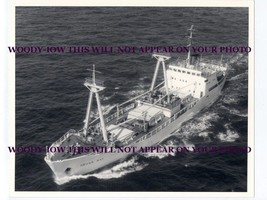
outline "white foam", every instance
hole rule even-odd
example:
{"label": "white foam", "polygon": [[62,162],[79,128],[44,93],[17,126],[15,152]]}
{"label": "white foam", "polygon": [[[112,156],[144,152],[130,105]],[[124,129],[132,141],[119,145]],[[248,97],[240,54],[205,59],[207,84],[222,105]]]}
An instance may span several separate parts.
{"label": "white foam", "polygon": [[148,78],[148,76],[143,76],[145,77],[140,77],[139,80],[142,81]]}
{"label": "white foam", "polygon": [[195,122],[191,122],[183,126],[179,131],[179,135],[185,137],[183,138],[187,138],[191,136],[197,132],[199,132],[207,129],[210,125],[210,123],[208,122],[199,122],[193,121]]}
{"label": "white foam", "polygon": [[234,142],[238,137],[239,139],[239,136],[236,132],[227,130],[227,133],[221,133],[221,131],[218,135],[218,137],[221,141],[228,142]]}
{"label": "white foam", "polygon": [[174,133],[178,137],[182,140],[184,146],[188,146],[191,147],[190,151],[193,151],[194,144],[193,144],[189,142],[192,137],[196,136],[203,137],[204,140],[208,142],[212,140],[211,139],[210,136],[209,138],[210,132],[206,130],[212,126],[211,121],[214,120],[218,120],[219,118],[218,114],[213,112],[208,112],[198,118],[194,118],[194,119],[186,123],[179,129]]}
{"label": "white foam", "polygon": [[205,114],[198,118],[194,118],[194,119],[190,121],[185,124],[179,129],[175,132],[175,135],[181,139],[183,143],[183,146],[192,147],[188,149],[190,150],[188,151],[193,151],[193,147],[196,147],[190,142],[189,142],[192,137],[196,136],[203,137],[204,140],[205,138],[205,141],[211,141],[211,139],[209,136],[210,132],[206,130],[211,126],[211,125],[210,121],[218,119],[220,117],[215,113],[205,113]]}
{"label": "white foam", "polygon": [[211,132],[205,131],[201,132],[198,134],[198,136],[203,138],[205,142],[211,142],[212,140],[210,137]]}
{"label": "white foam", "polygon": [[107,169],[97,173],[85,175],[76,175],[60,178],[58,178],[54,177],[55,180],[54,181],[59,185],[60,185],[64,184],[73,180],[82,179],[86,179],[90,177],[95,177],[99,179],[106,179],[119,178],[133,172],[142,170],[148,164],[144,163],[140,164],[142,163],[137,162],[137,156],[134,156],[129,160],[118,164],[109,169]]}
{"label": "white foam", "polygon": [[115,96],[116,96],[117,93],[115,91],[112,95],[106,96],[104,96],[100,99],[102,100],[103,98],[103,101],[108,101]]}
{"label": "white foam", "polygon": [[203,131],[205,132],[200,132],[199,135],[201,137],[208,137],[209,133],[210,132],[207,132]]}
{"label": "white foam", "polygon": [[216,113],[207,113],[205,114],[201,117],[199,119],[200,121],[204,121],[215,120],[219,118],[218,114]]}
{"label": "white foam", "polygon": [[103,101],[107,101],[112,97],[110,96],[105,96],[104,98],[103,96]]}
{"label": "white foam", "polygon": [[89,175],[72,175],[74,176],[58,178],[54,176],[54,182],[58,185],[62,185],[69,182],[73,180],[81,179],[85,179],[91,176]]}
{"label": "white foam", "polygon": [[229,81],[239,80],[248,76],[248,72],[246,69],[246,71],[240,74],[238,74],[235,76],[230,78]]}
{"label": "white foam", "polygon": [[232,96],[228,95],[224,97],[223,100],[224,103],[229,104],[237,103],[238,101],[238,100],[237,96],[233,96],[232,94]]}
{"label": "white foam", "polygon": [[247,112],[246,114],[240,113],[240,111],[235,109],[231,109],[230,112],[232,114],[242,117],[248,117],[248,116]]}
{"label": "white foam", "polygon": [[139,89],[135,89],[128,92],[128,96],[133,97],[134,97],[143,93],[147,91],[146,90],[142,88],[137,88]]}
{"label": "white foam", "polygon": [[241,59],[244,55],[245,54],[239,53],[233,56],[233,57],[229,59],[229,63],[231,64],[235,63]]}
{"label": "white foam", "polygon": [[164,158],[168,156],[175,156],[175,153],[173,152],[164,152],[160,153],[154,152],[148,152],[150,153],[146,153],[140,154],[147,158],[150,157],[156,157],[160,159]]}
{"label": "white foam", "polygon": [[189,147],[189,151],[193,152],[194,151],[193,147],[195,147],[195,145],[191,143],[190,144],[187,140],[183,140],[184,146]]}

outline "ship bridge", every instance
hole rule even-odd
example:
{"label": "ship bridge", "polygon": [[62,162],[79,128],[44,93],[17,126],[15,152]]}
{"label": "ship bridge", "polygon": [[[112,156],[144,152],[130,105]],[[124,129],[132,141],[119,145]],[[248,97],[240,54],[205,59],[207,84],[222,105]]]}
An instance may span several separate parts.
{"label": "ship bridge", "polygon": [[206,78],[202,76],[203,72],[195,69],[187,68],[180,66],[173,65],[169,65],[169,68],[167,69],[168,87],[172,94],[173,94],[177,95],[181,97],[185,96],[189,94],[196,98],[200,98],[205,95],[206,85],[205,80],[206,82]]}

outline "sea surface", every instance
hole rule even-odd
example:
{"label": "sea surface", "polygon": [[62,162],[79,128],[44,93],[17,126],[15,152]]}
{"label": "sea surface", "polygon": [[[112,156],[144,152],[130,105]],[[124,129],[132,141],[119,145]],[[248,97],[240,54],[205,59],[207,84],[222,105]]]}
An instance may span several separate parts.
{"label": "sea surface", "polygon": [[[224,8],[136,7],[16,7],[16,46],[133,46],[187,46],[187,30],[193,24],[195,28],[193,44],[203,46],[228,46],[248,46],[248,8]],[[95,64],[97,69],[101,74],[96,73],[98,79],[104,81],[106,88],[101,94],[101,101],[104,108],[126,100],[148,89],[151,82],[156,62],[149,53],[104,53],[100,54],[86,53],[48,53],[16,54],[16,146],[49,146],[71,128],[78,130],[82,128],[86,110],[88,95],[88,90],[83,85],[84,79],[90,75],[89,69]],[[123,162],[109,166],[101,172],[58,180],[44,161],[45,153],[22,153],[16,155],[15,172],[15,191],[22,191],[180,191],[247,192],[247,153],[206,153],[200,154],[192,153],[132,155]],[[163,142],[163,145],[170,144],[174,146],[247,146],[248,128],[248,56],[244,53],[224,54],[223,61],[230,65],[227,81],[221,96],[212,106],[200,112],[192,119],[184,123],[182,127],[178,127],[173,136]],[[221,58],[220,54],[203,53],[201,57],[219,62]],[[186,54],[172,54],[173,60],[186,58]]]}

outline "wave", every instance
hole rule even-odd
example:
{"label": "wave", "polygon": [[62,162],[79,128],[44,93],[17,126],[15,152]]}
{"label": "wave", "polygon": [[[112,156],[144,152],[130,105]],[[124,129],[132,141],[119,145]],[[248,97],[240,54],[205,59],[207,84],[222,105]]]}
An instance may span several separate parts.
{"label": "wave", "polygon": [[90,177],[95,177],[99,179],[105,179],[120,178],[125,175],[134,172],[139,171],[146,167],[149,164],[145,163],[141,163],[137,161],[137,156],[133,156],[132,158],[116,165],[109,169],[107,169],[97,173],[84,175],[76,175],[60,178],[54,177],[54,182],[59,185],[62,185],[73,180],[83,179],[87,179]]}
{"label": "wave", "polygon": [[[204,114],[198,118],[196,117],[191,120],[187,122],[179,129],[173,134],[175,137],[179,138],[182,143],[180,145],[192,147],[196,146],[190,141],[195,136],[203,138],[204,141],[209,142],[212,140],[210,136],[211,132],[208,129],[212,126],[211,121],[218,121],[219,117],[217,113],[213,112],[209,112]],[[193,148],[190,149],[193,151]]]}
{"label": "wave", "polygon": [[231,109],[230,112],[232,114],[242,117],[248,117],[248,114],[246,113],[240,113],[240,111],[235,109]]}
{"label": "wave", "polygon": [[246,54],[238,53],[236,54],[230,58],[229,59],[228,63],[232,64],[237,62],[242,59],[245,55]]}
{"label": "wave", "polygon": [[233,77],[230,78],[229,81],[233,81],[243,79],[247,79],[248,77],[248,70],[245,71],[245,72],[238,74]]}
{"label": "wave", "polygon": [[227,128],[226,133],[224,133],[220,132],[217,136],[217,138],[224,142],[235,142],[237,138],[238,139],[240,137],[238,133],[236,131],[232,130],[229,128],[229,124],[226,124],[225,126],[226,130]]}
{"label": "wave", "polygon": [[[231,108],[227,106],[223,105],[220,105],[220,108],[225,110],[231,114],[241,117],[248,117],[248,113],[247,110],[243,110],[243,114],[240,110],[235,109],[231,107]],[[223,101],[226,103],[227,103],[227,101]],[[228,104],[230,104],[229,102]]]}
{"label": "wave", "polygon": [[227,104],[231,104],[239,102],[238,101],[238,96],[236,95],[227,95],[223,97],[222,101]]}
{"label": "wave", "polygon": [[198,135],[198,136],[203,138],[205,140],[203,141],[210,142],[211,142],[211,140],[210,136],[211,132],[205,131],[204,132],[200,132]]}
{"label": "wave", "polygon": [[140,77],[139,80],[142,81],[148,80],[150,77],[146,76],[142,77]]}
{"label": "wave", "polygon": [[192,152],[195,150],[192,148],[196,146],[192,143],[186,140],[182,140],[185,147],[189,147],[189,149],[188,150]]}
{"label": "wave", "polygon": [[190,136],[195,133],[200,133],[208,129],[211,125],[210,121],[213,120],[217,120],[219,117],[217,113],[207,113],[198,118],[195,118],[182,126],[183,127],[176,131],[180,135]]}
{"label": "wave", "polygon": [[[109,100],[117,95],[117,92],[114,92],[112,95],[106,96],[103,95],[101,98],[101,101],[102,99],[105,103],[105,101],[109,101]],[[116,91],[116,88],[115,89]]]}
{"label": "wave", "polygon": [[146,90],[143,88],[138,87],[138,88],[132,90],[128,92],[127,96],[133,97],[137,97],[136,96],[141,94],[147,91],[148,90]]}
{"label": "wave", "polygon": [[239,139],[239,135],[234,131],[227,130],[227,132],[225,133],[220,132],[217,137],[222,141],[225,142],[235,142],[238,137]]}
{"label": "wave", "polygon": [[[164,152],[160,153],[154,152],[149,152],[147,153],[139,154],[147,158],[152,157],[156,157],[160,159],[164,158],[168,156],[175,156],[175,153],[173,152]],[[176,147],[171,140],[171,145],[169,146]],[[167,147],[170,145],[162,145],[162,147]]]}

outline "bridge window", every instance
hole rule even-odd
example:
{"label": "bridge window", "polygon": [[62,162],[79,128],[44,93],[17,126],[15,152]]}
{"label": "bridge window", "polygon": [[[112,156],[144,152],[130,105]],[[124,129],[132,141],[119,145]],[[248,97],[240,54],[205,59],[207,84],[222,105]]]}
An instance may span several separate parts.
{"label": "bridge window", "polygon": [[187,72],[187,74],[190,74],[190,72]]}

